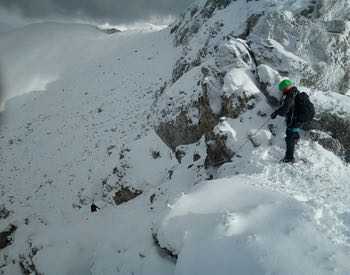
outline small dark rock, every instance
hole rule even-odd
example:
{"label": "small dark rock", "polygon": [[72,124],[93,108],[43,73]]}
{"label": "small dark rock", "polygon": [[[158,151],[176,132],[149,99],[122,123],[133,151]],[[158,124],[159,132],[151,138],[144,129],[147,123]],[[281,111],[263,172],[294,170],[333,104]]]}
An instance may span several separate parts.
{"label": "small dark rock", "polygon": [[114,28],[111,28],[107,29],[99,29],[102,31],[106,33],[106,34],[110,34],[119,33],[121,32],[121,30]]}
{"label": "small dark rock", "polygon": [[172,178],[174,171],[173,170],[169,170],[168,173],[168,179],[170,180]]}
{"label": "small dark rock", "polygon": [[134,190],[128,187],[121,186],[121,189],[114,194],[113,198],[117,206],[118,205],[119,205],[126,202],[131,200],[137,197],[142,194],[142,191],[140,190]]}
{"label": "small dark rock", "polygon": [[257,112],[258,117],[259,116],[261,117],[265,117],[268,115],[266,113],[260,110]]}
{"label": "small dark rock", "polygon": [[152,194],[150,197],[150,203],[152,204],[153,203],[156,196],[156,194]]}
{"label": "small dark rock", "polygon": [[152,155],[153,159],[157,159],[161,157],[160,152],[158,151],[152,151]]}
{"label": "small dark rock", "polygon": [[2,249],[10,245],[11,245],[12,241],[11,235],[17,230],[17,227],[15,225],[11,224],[10,224],[8,229],[2,232],[0,232],[0,249]]}
{"label": "small dark rock", "polygon": [[273,124],[268,124],[268,128],[272,135],[272,136],[276,136],[277,132],[276,134],[277,131],[276,126]]}
{"label": "small dark rock", "polygon": [[107,149],[107,154],[110,156],[112,154],[112,150],[117,146],[113,145],[110,145]]}
{"label": "small dark rock", "polygon": [[193,162],[194,162],[198,161],[201,157],[198,153],[195,153],[193,156]]}
{"label": "small dark rock", "polygon": [[91,212],[97,212],[98,209],[101,209],[94,203],[92,203],[90,207],[91,208]]}
{"label": "small dark rock", "polygon": [[113,170],[113,174],[117,174],[118,172],[118,167],[115,167]]}
{"label": "small dark rock", "polygon": [[182,159],[186,154],[183,150],[177,149],[175,152],[175,156],[179,163],[181,163]]}
{"label": "small dark rock", "polygon": [[0,205],[0,219],[5,219],[9,217],[10,213],[11,212],[7,209],[6,208],[4,205]]}

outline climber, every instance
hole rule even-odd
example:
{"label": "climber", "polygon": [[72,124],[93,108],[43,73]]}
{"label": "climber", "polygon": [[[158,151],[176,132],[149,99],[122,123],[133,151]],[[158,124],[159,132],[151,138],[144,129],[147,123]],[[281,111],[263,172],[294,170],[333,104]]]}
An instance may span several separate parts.
{"label": "climber", "polygon": [[300,131],[301,127],[304,123],[312,120],[315,114],[315,110],[313,105],[309,99],[308,95],[303,92],[299,92],[299,90],[294,86],[292,81],[288,79],[285,79],[280,82],[278,87],[281,92],[283,92],[283,101],[281,107],[275,111],[271,115],[271,119],[275,119],[278,115],[286,117],[286,136],[285,140],[286,144],[286,152],[282,162],[295,162],[294,155],[295,145],[297,144],[300,138]]}

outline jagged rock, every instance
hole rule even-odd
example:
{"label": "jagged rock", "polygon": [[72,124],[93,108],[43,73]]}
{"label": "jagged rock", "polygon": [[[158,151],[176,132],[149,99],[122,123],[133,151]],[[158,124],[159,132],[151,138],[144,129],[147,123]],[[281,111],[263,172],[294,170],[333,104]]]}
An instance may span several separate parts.
{"label": "jagged rock", "polygon": [[198,161],[201,157],[198,153],[195,153],[193,156],[193,162],[194,162]]}
{"label": "jagged rock", "polygon": [[233,118],[237,118],[240,114],[244,112],[248,109],[254,108],[256,99],[261,95],[261,92],[256,85],[254,80],[254,76],[250,70],[241,68],[234,68],[226,74],[224,79],[223,92],[223,110],[221,115]]}
{"label": "jagged rock", "polygon": [[350,93],[350,71],[347,71],[344,76],[341,87],[340,86],[340,91],[338,91],[342,94],[350,94],[349,91]]}
{"label": "jagged rock", "polygon": [[[296,13],[284,12],[273,12],[265,16],[262,16],[247,39],[258,65],[262,64],[266,64],[277,71],[283,76],[286,76],[300,82],[303,85],[326,91],[328,90],[339,91],[346,73],[349,62],[347,42],[349,38],[348,28],[344,29],[343,24],[338,20],[325,23],[322,21],[300,16]],[[342,35],[335,36],[333,32],[342,32]],[[337,74],[333,74],[335,66],[337,69]],[[328,25],[328,31],[325,26]],[[336,48],[337,54],[334,54]]]}
{"label": "jagged rock", "polygon": [[113,199],[117,206],[118,205],[119,205],[126,202],[131,200],[137,197],[142,194],[142,192],[141,190],[137,190],[127,187],[121,186],[120,190],[114,193]]}
{"label": "jagged rock", "polygon": [[180,58],[176,63],[172,73],[172,82],[174,83],[183,76],[186,72],[190,70],[191,66],[184,58]]}
{"label": "jagged rock", "polygon": [[177,148],[175,152],[175,156],[179,163],[181,163],[183,157],[185,157],[186,153],[185,151],[179,148]]}
{"label": "jagged rock", "polygon": [[[253,108],[256,97],[256,93],[261,93],[252,80],[248,69],[242,69],[232,70],[224,76],[221,72],[211,67],[202,67],[201,70],[202,75],[200,96],[193,102],[187,102],[188,106],[181,104],[182,111],[176,115],[176,118],[169,121],[161,121],[156,127],[156,132],[165,143],[174,151],[177,146],[182,145],[195,143],[204,135],[210,134],[219,121],[220,117],[224,116],[233,118],[237,118],[240,114],[250,108]],[[197,121],[193,121],[190,114],[193,110],[197,110]],[[234,80],[235,74],[240,74],[239,80]],[[170,107],[165,108],[171,108],[170,112],[174,110],[174,105],[169,103]],[[230,84],[225,85],[225,81]]]}
{"label": "jagged rock", "polygon": [[151,154],[153,159],[156,159],[161,158],[160,152],[158,151],[152,150]]}
{"label": "jagged rock", "polygon": [[98,29],[107,34],[109,34],[120,33],[121,31],[121,30],[114,28],[110,28],[106,29]]}
{"label": "jagged rock", "polygon": [[11,245],[12,241],[11,235],[17,230],[17,227],[15,225],[11,224],[10,224],[8,228],[8,229],[4,230],[6,231],[0,232],[0,249],[3,249],[8,246]]}
{"label": "jagged rock", "polygon": [[[196,101],[185,107],[181,106],[183,110],[177,114],[176,118],[170,121],[160,122],[158,126],[156,126],[156,132],[165,143],[174,151],[180,145],[191,144],[198,141],[203,135],[209,132],[214,128],[218,121],[219,115],[215,112],[221,112],[217,108],[221,108],[220,104],[211,104],[210,99],[214,100],[217,99],[216,93],[219,88],[220,91],[221,87],[216,86],[221,86],[222,78],[219,72],[206,68],[202,68],[203,78],[201,82],[201,96],[198,97]],[[197,111],[198,115],[198,120],[196,123],[190,118],[189,114],[193,109]]]}
{"label": "jagged rock", "polygon": [[344,148],[340,142],[338,140],[323,132],[315,130],[311,130],[313,131],[310,131],[310,137],[312,140],[317,142],[326,149],[336,154],[336,155],[340,155],[344,154]]}
{"label": "jagged rock", "polygon": [[21,270],[24,275],[44,275],[43,273],[39,272],[35,264],[34,258],[39,251],[39,249],[35,247],[32,247],[32,245],[29,241],[29,246],[30,244],[31,248],[30,254],[26,256],[22,254],[22,255],[19,256],[19,263]]}
{"label": "jagged rock", "polygon": [[246,25],[247,25],[245,31],[240,35],[238,36],[242,39],[247,39],[247,38],[253,30],[256,25],[257,24],[259,19],[262,15],[263,14],[254,14],[248,17]]}
{"label": "jagged rock", "polygon": [[10,213],[11,212],[7,209],[6,209],[5,205],[0,205],[0,220],[3,219],[5,219],[9,217]]}
{"label": "jagged rock", "polygon": [[345,32],[346,30],[346,25],[345,21],[339,20],[333,20],[331,21],[326,21],[325,24],[327,31],[333,33],[340,34]]}
{"label": "jagged rock", "polygon": [[178,115],[174,121],[166,122],[160,122],[158,126],[156,127],[156,131],[158,135],[163,141],[165,143],[175,152],[176,147],[180,145],[187,144],[191,144],[199,140],[202,135],[202,131],[200,130],[198,125],[193,125],[189,118],[188,119],[187,113],[183,111]]}
{"label": "jagged rock", "polygon": [[226,162],[230,161],[234,155],[233,149],[234,145],[237,140],[236,133],[230,126],[226,121],[226,118],[222,117],[224,118],[220,118],[220,123],[214,128],[213,132],[207,134],[206,138],[207,152],[207,156],[205,160],[205,167],[208,168],[209,166],[214,167],[220,166]]}
{"label": "jagged rock", "polygon": [[[189,12],[182,14],[180,20],[175,24],[171,27],[170,31],[175,37],[174,41],[176,46],[184,45],[188,44],[192,37],[198,32],[201,27],[207,20],[211,18],[214,13],[216,9],[221,9],[227,7],[233,0],[208,0],[205,5],[201,7],[197,5],[193,5]],[[213,34],[212,30],[210,33]]]}
{"label": "jagged rock", "polygon": [[[345,94],[349,91],[350,79],[346,64],[349,63],[346,30],[343,23],[345,19],[333,20],[335,16],[319,17],[319,13],[326,13],[329,6],[337,6],[336,2],[328,3],[319,3],[312,1],[308,4],[288,10],[276,11],[262,10],[250,15],[249,19],[244,22],[247,27],[243,32],[242,37],[247,38],[247,42],[234,38],[239,36],[242,29],[229,32],[226,27],[222,28],[223,23],[208,20],[216,10],[229,5],[232,1],[214,1],[208,0],[192,7],[171,29],[177,46],[183,46],[183,58],[178,61],[175,67],[173,75],[173,83],[181,83],[184,76],[193,75],[193,81],[201,84],[201,90],[193,90],[193,96],[190,101],[177,96],[175,91],[170,91],[175,99],[168,102],[169,107],[162,114],[162,118],[167,118],[167,114],[171,114],[170,119],[162,119],[156,127],[158,136],[174,150],[180,145],[195,143],[204,135],[210,147],[211,140],[215,140],[212,133],[221,116],[236,118],[245,111],[254,107],[260,92],[264,94],[270,104],[275,106],[279,105],[281,95],[276,88],[279,81],[284,77],[292,78],[296,83],[321,90],[334,90]],[[346,133],[337,138],[338,133],[343,126],[339,125],[339,129],[334,129],[322,118],[319,127],[323,131],[331,130],[332,134],[349,153],[350,146]],[[199,82],[199,77],[194,72],[199,63],[202,67],[202,78]],[[340,72],[335,77],[329,72],[335,68]],[[198,42],[205,45],[199,51],[197,47]],[[344,31],[342,36],[334,35],[334,32]],[[223,144],[223,140],[217,139],[214,143]],[[201,30],[200,39],[194,34]],[[222,40],[217,39],[218,32],[222,36]],[[333,55],[335,49],[337,49],[337,55]],[[192,91],[186,91],[187,96]],[[252,138],[253,144],[258,145]],[[243,75],[241,70],[246,70]],[[342,7],[340,2],[338,9]]]}
{"label": "jagged rock", "polygon": [[215,8],[220,8],[218,9],[226,8],[232,1],[236,1],[234,0],[208,0],[205,5],[205,7],[211,6]]}
{"label": "jagged rock", "polygon": [[248,47],[244,41],[235,39],[230,39],[229,41],[223,44],[218,48],[217,53],[215,57],[215,63],[218,68],[224,71],[229,67],[244,68],[248,68],[253,70],[255,65],[252,57],[250,54]]}
{"label": "jagged rock", "polygon": [[[330,133],[331,137],[336,140],[340,142],[341,145],[344,149],[346,156],[349,155],[350,149],[350,117],[342,117],[342,116],[330,113],[320,113],[317,118],[310,123],[305,125],[306,129],[312,129],[319,130],[323,132]],[[330,141],[327,139],[322,143],[327,147],[333,148],[336,152],[341,150],[335,141]]]}

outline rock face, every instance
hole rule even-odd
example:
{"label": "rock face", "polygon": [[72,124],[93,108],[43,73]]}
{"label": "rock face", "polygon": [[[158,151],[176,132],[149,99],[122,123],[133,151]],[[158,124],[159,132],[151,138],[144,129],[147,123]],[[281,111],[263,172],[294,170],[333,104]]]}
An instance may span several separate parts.
{"label": "rock face", "polygon": [[333,20],[331,21],[326,21],[325,24],[327,31],[333,33],[337,34],[341,34],[345,32],[346,30],[346,22],[341,20]]}
{"label": "rock face", "polygon": [[[258,65],[262,64],[266,64],[277,70],[280,74],[294,79],[302,85],[315,88],[326,91],[327,90],[340,91],[349,63],[349,49],[347,45],[349,38],[349,29],[344,21],[336,19],[324,21],[324,18],[315,18],[314,12],[312,17],[305,16],[306,9],[299,11],[293,11],[273,12],[261,17],[256,25],[247,39],[255,56]],[[335,69],[338,74],[333,74]]]}
{"label": "rock face", "polygon": [[321,145],[326,149],[338,155],[340,155],[344,154],[344,148],[340,142],[336,139],[329,135],[325,133],[320,131],[319,131],[314,130],[310,131],[310,136],[312,140],[317,142]]}
{"label": "rock face", "polygon": [[314,129],[322,131],[330,134],[328,137],[323,135],[315,134],[313,135],[315,140],[317,140],[322,146],[331,151],[339,155],[343,155],[347,161],[350,161],[350,118],[341,117],[335,114],[327,113],[322,113],[317,120],[315,120],[309,125],[309,129]]}
{"label": "rock face", "polygon": [[[168,146],[174,150],[177,146],[196,142],[204,135],[210,135],[222,116],[236,118],[243,112],[253,107],[256,96],[260,91],[255,87],[252,92],[250,88],[244,87],[245,84],[235,80],[234,76],[237,75],[238,79],[245,78],[243,82],[250,83],[251,86],[255,86],[253,74],[255,68],[253,60],[245,43],[236,39],[230,39],[216,47],[217,51],[209,61],[193,69],[189,64],[179,66],[179,61],[176,63],[173,75],[173,84],[168,86],[164,93],[160,98],[158,102],[160,120],[156,128],[157,133]],[[193,83],[193,90],[188,90],[188,82]]]}

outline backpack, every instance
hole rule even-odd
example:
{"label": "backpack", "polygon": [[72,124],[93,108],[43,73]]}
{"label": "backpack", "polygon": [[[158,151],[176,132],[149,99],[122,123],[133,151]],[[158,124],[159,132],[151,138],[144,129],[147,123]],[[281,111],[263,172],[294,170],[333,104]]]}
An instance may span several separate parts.
{"label": "backpack", "polygon": [[315,114],[315,109],[313,104],[310,100],[308,95],[304,92],[299,92],[295,97],[295,107],[294,112],[296,117],[299,122],[308,122],[312,120],[314,118]]}

